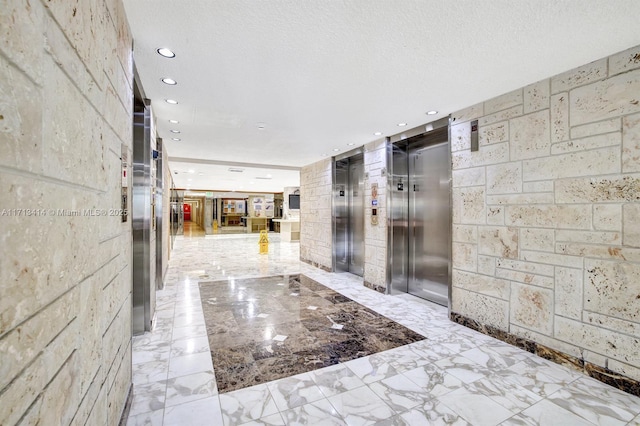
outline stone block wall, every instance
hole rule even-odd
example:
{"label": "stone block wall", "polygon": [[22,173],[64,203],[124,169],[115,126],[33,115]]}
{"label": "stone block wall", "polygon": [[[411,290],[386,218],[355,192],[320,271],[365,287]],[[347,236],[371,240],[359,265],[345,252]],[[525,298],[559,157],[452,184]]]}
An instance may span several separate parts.
{"label": "stone block wall", "polygon": [[305,262],[329,271],[332,270],[332,251],[333,247],[332,240],[332,162],[330,158],[302,168],[300,174],[300,259]]}
{"label": "stone block wall", "polygon": [[[301,171],[301,208],[300,212],[301,222],[300,251],[301,260],[332,271],[333,251],[332,193],[333,187],[332,158],[304,167]],[[387,237],[386,186],[386,141],[383,139],[364,145],[365,198],[365,250],[364,285],[381,292],[386,292]],[[372,190],[372,183],[377,183],[378,187],[377,225],[372,225]]]}
{"label": "stone block wall", "polygon": [[[386,140],[382,139],[368,144],[364,146],[365,195],[365,251],[364,282],[367,287],[386,293],[387,253],[387,233],[386,188],[387,182],[386,169],[387,165],[386,152]],[[372,224],[372,187],[374,183],[378,185],[377,196],[378,204],[376,208],[377,212],[378,224]]]}
{"label": "stone block wall", "polygon": [[0,173],[0,191],[3,195],[0,210],[0,424],[72,424],[113,425],[119,422],[131,381],[131,219],[123,224],[117,211],[121,206],[121,145],[125,143],[131,160],[132,117],[132,39],[120,0],[54,1],[6,0],[0,8]]}
{"label": "stone block wall", "polygon": [[[570,357],[573,363],[586,369],[594,366],[640,381],[640,47],[636,47],[514,91],[455,113],[451,129],[453,196],[453,278],[452,317],[472,322],[476,327],[499,331],[530,341]],[[479,119],[480,150],[470,152],[470,122]]]}

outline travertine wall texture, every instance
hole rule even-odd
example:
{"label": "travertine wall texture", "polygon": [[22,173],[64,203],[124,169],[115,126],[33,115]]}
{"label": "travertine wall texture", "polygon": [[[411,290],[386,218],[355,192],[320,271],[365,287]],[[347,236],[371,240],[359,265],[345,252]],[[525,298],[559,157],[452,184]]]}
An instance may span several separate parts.
{"label": "travertine wall texture", "polygon": [[[371,286],[382,291],[386,290],[387,254],[387,234],[386,187],[387,183],[386,168],[386,140],[382,139],[365,145],[364,156],[365,184],[365,255],[364,280]],[[377,205],[377,212],[378,224],[372,224],[372,184],[378,184]]]}
{"label": "travertine wall texture", "polygon": [[0,192],[3,196],[0,209],[0,425],[29,424],[66,424],[116,425],[123,409],[131,380],[131,220],[123,224],[117,212],[121,205],[121,143],[125,143],[131,160],[132,119],[132,40],[120,0],[44,1],[5,0],[0,7]]}
{"label": "travertine wall texture", "polygon": [[300,259],[308,263],[322,267],[330,271],[332,267],[332,163],[330,158],[302,168],[300,175]]}
{"label": "travertine wall texture", "polygon": [[[454,113],[451,131],[453,174],[453,277],[452,311],[636,379],[640,378],[640,48],[636,47]],[[470,122],[479,119],[480,150],[470,153]]]}
{"label": "travertine wall texture", "polygon": [[[333,188],[332,159],[327,159],[303,168],[301,172],[301,208],[300,213],[301,221],[300,254],[302,260],[315,265],[320,265],[331,271],[332,266],[333,240],[332,215],[332,192]],[[386,258],[387,236],[386,217],[386,141],[383,139],[364,145],[365,199],[365,252],[364,281],[370,286],[382,291],[386,288]],[[371,220],[372,206],[372,183],[378,183],[378,204],[377,208],[378,224],[374,225]]]}

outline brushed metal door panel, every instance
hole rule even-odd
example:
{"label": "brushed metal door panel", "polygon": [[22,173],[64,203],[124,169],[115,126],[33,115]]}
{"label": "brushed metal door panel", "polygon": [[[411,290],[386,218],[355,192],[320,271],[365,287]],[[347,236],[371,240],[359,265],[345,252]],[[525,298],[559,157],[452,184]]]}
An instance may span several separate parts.
{"label": "brushed metal door panel", "polygon": [[439,144],[409,150],[409,179],[410,183],[409,202],[409,269],[408,292],[436,303],[447,305],[448,300],[450,224],[449,148],[447,141]]}
{"label": "brushed metal door panel", "polygon": [[349,167],[349,244],[350,251],[349,258],[349,272],[361,276],[364,274],[364,178],[364,164],[362,160],[357,159],[350,162]]}

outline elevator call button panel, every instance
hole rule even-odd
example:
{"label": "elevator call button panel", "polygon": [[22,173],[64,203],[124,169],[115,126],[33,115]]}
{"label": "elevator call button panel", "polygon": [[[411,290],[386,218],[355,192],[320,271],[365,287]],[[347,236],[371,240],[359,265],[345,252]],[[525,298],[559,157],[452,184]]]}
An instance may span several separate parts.
{"label": "elevator call button panel", "polygon": [[478,125],[478,120],[475,120],[471,122],[471,133],[470,137],[471,147],[471,151],[478,151],[479,149]]}

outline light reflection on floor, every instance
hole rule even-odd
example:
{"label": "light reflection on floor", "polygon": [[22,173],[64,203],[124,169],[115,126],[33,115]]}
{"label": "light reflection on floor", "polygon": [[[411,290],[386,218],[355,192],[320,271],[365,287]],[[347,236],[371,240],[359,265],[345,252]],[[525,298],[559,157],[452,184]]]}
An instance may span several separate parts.
{"label": "light reflection on floor", "polygon": [[[627,394],[581,374],[449,321],[446,309],[407,295],[387,296],[365,288],[360,277],[348,274],[332,274],[299,262],[299,243],[281,242],[278,234],[270,233],[269,254],[259,255],[258,234],[219,235],[196,238],[177,237],[165,281],[165,288],[157,294],[157,317],[154,331],[133,339],[133,371],[134,395],[128,425],[237,425],[242,424],[417,425],[440,424],[473,425],[559,425],[640,424],[640,398]],[[198,282],[231,278],[236,286],[241,286],[242,279],[303,273],[319,283],[424,336],[425,340],[320,369],[221,394],[217,387]],[[265,337],[274,338],[279,331],[273,330]]]}

